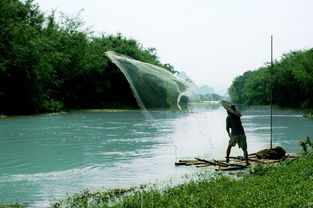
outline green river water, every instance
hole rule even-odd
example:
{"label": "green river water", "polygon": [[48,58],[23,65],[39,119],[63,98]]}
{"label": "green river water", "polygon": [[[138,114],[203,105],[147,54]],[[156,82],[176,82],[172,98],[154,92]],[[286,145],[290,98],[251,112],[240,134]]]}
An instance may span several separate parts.
{"label": "green river water", "polygon": [[[191,174],[205,170],[193,167],[175,167],[174,162],[180,159],[188,159],[196,157],[222,159],[224,156],[228,140],[225,125],[226,111],[216,103],[195,104],[190,112],[173,112],[163,111],[149,112],[154,119],[146,120],[141,111],[109,112],[75,112],[69,113],[5,118],[0,120],[0,203],[18,202],[27,207],[47,207],[53,202],[57,200],[86,189],[97,190],[125,187],[147,183],[159,183],[181,178],[186,174]],[[313,121],[306,118],[294,111],[286,110],[274,110],[273,123],[273,146],[280,145],[290,153],[302,151],[298,142],[308,136],[313,137]],[[249,153],[269,147],[269,109],[264,107],[247,107],[241,106],[240,109],[243,115],[242,120],[247,136],[248,148]],[[235,147],[231,155],[242,155],[241,150]]]}

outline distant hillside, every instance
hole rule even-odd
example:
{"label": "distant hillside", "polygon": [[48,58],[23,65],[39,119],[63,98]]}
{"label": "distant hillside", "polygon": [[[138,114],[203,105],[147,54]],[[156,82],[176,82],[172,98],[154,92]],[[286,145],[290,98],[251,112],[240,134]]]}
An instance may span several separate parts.
{"label": "distant hillside", "polygon": [[177,76],[186,81],[192,84],[193,88],[194,91],[198,94],[200,99],[203,101],[211,101],[222,100],[223,98],[223,96],[216,94],[213,88],[207,85],[201,85],[200,87],[196,85],[192,79],[184,72],[179,72],[177,75]]}
{"label": "distant hillside", "polygon": [[214,94],[215,92],[213,88],[208,86],[209,85],[203,85],[199,87],[198,88],[198,94],[203,95],[210,94]]}
{"label": "distant hillside", "polygon": [[178,72],[177,76],[182,79],[190,83],[191,83],[194,88],[195,92],[199,94],[199,95],[203,95],[215,93],[214,89],[211,87],[207,85],[201,85],[200,87],[196,85],[192,79],[184,72]]}

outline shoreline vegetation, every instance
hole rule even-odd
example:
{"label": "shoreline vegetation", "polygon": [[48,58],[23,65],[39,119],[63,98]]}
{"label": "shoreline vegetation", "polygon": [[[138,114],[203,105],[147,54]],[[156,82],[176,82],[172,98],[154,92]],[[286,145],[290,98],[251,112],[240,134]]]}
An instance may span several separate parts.
{"label": "shoreline vegetation", "polygon": [[68,207],[135,207],[234,207],[309,207],[313,206],[313,183],[312,176],[313,154],[309,153],[292,160],[286,160],[278,164],[257,165],[250,169],[249,174],[244,174],[238,177],[238,173],[234,175],[230,174],[204,175],[198,178],[185,183],[160,189],[156,187],[147,187],[143,186],[138,188],[122,189],[117,189],[107,192],[90,192],[86,191],[68,198],[66,200],[57,202],[52,206],[53,208]]}
{"label": "shoreline vegetation", "polygon": [[[0,4],[0,17],[3,24],[0,25],[0,31],[6,31],[0,34],[0,114],[5,115],[25,115],[63,111],[69,109],[87,109],[118,108],[122,109],[135,108],[140,109],[133,95],[130,86],[122,72],[105,56],[104,52],[113,51],[127,55],[137,60],[161,67],[172,73],[176,73],[172,65],[161,63],[155,48],[145,47],[135,39],[128,38],[119,33],[112,35],[104,33],[97,35],[85,26],[83,20],[78,16],[63,15],[57,19],[55,9],[46,14],[41,11],[38,5],[32,0],[21,1],[17,0],[2,0]],[[168,102],[161,107],[170,106]]]}
{"label": "shoreline vegetation", "polygon": [[[276,164],[259,164],[252,167],[246,172],[239,171],[223,173],[208,174],[204,174],[178,185],[173,186],[171,185],[161,189],[156,186],[149,186],[144,185],[127,189],[115,189],[107,191],[92,192],[87,190],[73,195],[65,199],[55,202],[50,206],[54,208],[68,207],[83,208],[113,207],[117,208],[130,207],[196,207],[296,207],[313,207],[313,176],[312,172],[313,160],[313,152],[299,155],[293,159],[287,159],[280,163]],[[0,208],[8,207],[17,208],[22,208],[22,204],[13,204],[11,205],[0,205]]]}
{"label": "shoreline vegetation", "polygon": [[313,119],[313,110],[304,110],[306,111],[302,111],[304,117],[306,117],[310,119]]}
{"label": "shoreline vegetation", "polygon": [[[102,108],[99,108],[95,109],[73,109],[61,111],[51,112],[40,113],[34,114],[29,114],[11,115],[6,115],[0,114],[0,119],[12,118],[21,117],[33,116],[50,115],[56,115],[69,113],[82,112],[92,112],[90,113],[97,112],[139,112],[143,111],[141,109],[131,108],[106,108],[100,109]],[[149,112],[164,111],[164,110],[169,111],[178,111],[175,109],[168,109],[157,108],[153,109],[150,109],[148,110]],[[180,111],[183,112],[185,111]]]}
{"label": "shoreline vegetation", "polygon": [[[275,60],[272,66],[268,63],[258,69],[247,71],[234,79],[228,90],[231,99],[234,103],[250,105],[270,105],[270,91],[272,87],[273,100],[272,101],[273,105],[295,109],[299,109],[306,117],[313,118],[313,99],[312,95],[313,83],[313,48],[305,50],[291,51],[282,56],[281,60]],[[272,85],[270,83],[272,73]]]}
{"label": "shoreline vegetation", "polygon": [[[62,111],[48,112],[33,114],[28,114],[10,115],[0,114],[0,119],[10,118],[15,117],[32,116],[45,115],[56,115],[68,113],[77,112],[137,112],[141,111],[141,109],[133,108],[98,108],[94,109],[70,109]],[[304,117],[311,119],[313,119],[313,110],[305,110],[297,108],[281,107],[277,105],[276,105],[272,107],[275,109],[289,110],[293,110],[297,112]],[[157,108],[153,109],[149,109],[149,112],[167,110],[167,111],[171,111],[171,109],[168,109]],[[254,107],[259,107],[257,106],[264,107],[271,107],[267,105],[254,105]],[[218,102],[216,101],[204,101],[201,103],[214,102]]]}

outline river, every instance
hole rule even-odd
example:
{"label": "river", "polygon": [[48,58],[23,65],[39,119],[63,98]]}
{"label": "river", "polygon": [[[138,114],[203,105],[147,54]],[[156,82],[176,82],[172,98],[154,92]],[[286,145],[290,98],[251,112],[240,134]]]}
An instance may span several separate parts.
{"label": "river", "polygon": [[[146,120],[144,115],[139,111],[108,112],[104,111],[82,112],[15,117],[0,119],[0,203],[17,202],[21,203],[26,207],[47,207],[54,201],[86,189],[97,190],[126,187],[148,183],[160,183],[205,170],[193,167],[175,167],[174,162],[180,159],[188,159],[196,157],[222,159],[224,156],[228,140],[225,125],[226,112],[218,103],[194,104],[190,112],[176,112],[160,111],[150,112],[153,119]],[[290,153],[302,151],[298,141],[304,140],[306,136],[313,137],[313,121],[306,118],[293,110],[273,110],[273,146],[280,145]],[[247,135],[248,149],[250,153],[269,147],[270,117],[268,108],[262,107],[250,107],[240,106],[240,110],[243,114],[242,121]],[[232,150],[232,155],[242,155],[241,150],[236,147]]]}

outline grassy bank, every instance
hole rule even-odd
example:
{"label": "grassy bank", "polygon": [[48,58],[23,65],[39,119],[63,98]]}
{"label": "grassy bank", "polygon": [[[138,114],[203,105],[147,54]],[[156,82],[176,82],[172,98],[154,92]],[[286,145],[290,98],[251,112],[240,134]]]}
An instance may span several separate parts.
{"label": "grassy bank", "polygon": [[0,208],[22,208],[22,205],[18,204],[9,204],[11,205],[7,204],[9,205],[0,205]]}
{"label": "grassy bank", "polygon": [[306,117],[312,119],[313,119],[313,110],[312,109],[310,110],[306,110],[302,111],[302,112],[305,118]]}
{"label": "grassy bank", "polygon": [[245,176],[241,179],[235,178],[228,175],[221,175],[217,177],[205,177],[183,184],[161,190],[155,187],[124,190],[119,189],[109,192],[96,192],[92,193],[87,191],[76,195],[53,205],[53,207],[137,207],[219,207],[313,207],[313,155],[309,154],[292,161],[287,161],[279,165],[269,166],[256,166],[250,170],[252,174]]}

